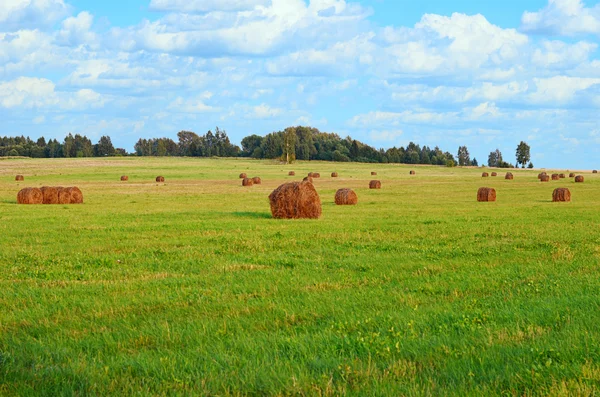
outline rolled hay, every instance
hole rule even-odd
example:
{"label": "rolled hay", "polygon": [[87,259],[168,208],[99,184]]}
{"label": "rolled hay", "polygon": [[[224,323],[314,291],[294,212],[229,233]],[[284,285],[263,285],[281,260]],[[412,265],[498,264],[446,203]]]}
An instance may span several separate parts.
{"label": "rolled hay", "polygon": [[416,175],[416,172],[413,170],[411,170],[410,173],[410,175]]}
{"label": "rolled hay", "polygon": [[552,178],[553,182],[555,180],[560,180],[560,178],[559,174],[552,174]]}
{"label": "rolled hay", "polygon": [[578,183],[583,183],[584,181],[584,177],[581,175],[579,175],[575,177],[575,182]]}
{"label": "rolled hay", "polygon": [[482,177],[489,177],[489,174],[487,172],[483,172],[482,175]]}
{"label": "rolled hay", "polygon": [[[54,187],[44,186],[39,189],[42,193],[43,197],[43,204],[61,204],[59,201],[59,190],[63,188],[61,187]],[[70,203],[70,197],[69,195],[68,200]]]}
{"label": "rolled hay", "polygon": [[573,178],[577,175],[574,173],[570,173],[569,176],[569,178]]}
{"label": "rolled hay", "polygon": [[252,178],[244,178],[242,181],[242,186],[253,186],[254,182]]}
{"label": "rolled hay", "polygon": [[311,172],[309,172],[307,176],[312,178],[313,177],[313,173]]}
{"label": "rolled hay", "polygon": [[245,173],[241,173],[239,176],[240,180],[241,179],[247,178],[247,174]]}
{"label": "rolled hay", "polygon": [[552,201],[555,202],[570,202],[571,200],[571,194],[568,188],[558,188],[554,190],[552,197]]}
{"label": "rolled hay", "polygon": [[320,198],[316,190],[312,184],[307,182],[293,182],[281,185],[269,195],[270,206],[273,217],[277,219],[316,219],[320,217],[322,213],[321,202]]}
{"label": "rolled hay", "polygon": [[356,194],[353,190],[346,188],[342,189],[340,189],[336,192],[335,197],[335,201],[336,205],[356,205],[358,201],[358,198]]}
{"label": "rolled hay", "polygon": [[381,182],[378,180],[371,180],[369,184],[369,188],[372,189],[381,189]]}
{"label": "rolled hay", "polygon": [[371,176],[377,176],[377,172],[371,172]]}
{"label": "rolled hay", "polygon": [[304,178],[303,181],[304,182],[308,182],[312,184],[313,182],[313,178],[310,176],[308,176]]}
{"label": "rolled hay", "polygon": [[538,174],[538,179],[542,179],[542,176],[544,176],[548,174],[545,172],[541,172],[543,173]]}
{"label": "rolled hay", "polygon": [[592,172],[593,174],[597,174],[599,172],[597,170],[593,170]]}
{"label": "rolled hay", "polygon": [[548,175],[541,175],[539,179],[540,179],[541,182],[549,182],[550,178],[550,176]]}
{"label": "rolled hay", "polygon": [[165,182],[165,178],[162,176],[157,176],[156,178],[156,182]]}
{"label": "rolled hay", "polygon": [[24,188],[18,192],[17,197],[17,204],[43,204],[43,195],[40,189],[36,188]]}
{"label": "rolled hay", "polygon": [[70,204],[71,202],[71,195],[69,191],[62,187],[56,187],[58,196],[57,197],[57,203],[55,204]]}
{"label": "rolled hay", "polygon": [[508,180],[514,180],[514,176],[511,172],[507,172],[505,176],[505,179]]}
{"label": "rolled hay", "polygon": [[128,179],[128,176],[124,175],[122,176],[121,176],[120,180],[123,181],[128,181],[129,177]]}
{"label": "rolled hay", "polygon": [[320,173],[312,173],[312,178],[320,178]]}
{"label": "rolled hay", "polygon": [[496,177],[498,175],[497,172],[492,172],[491,175],[492,177]]}
{"label": "rolled hay", "polygon": [[338,177],[338,173],[336,172],[332,172],[331,175],[332,178],[336,178]]}
{"label": "rolled hay", "polygon": [[254,177],[252,178],[253,184],[261,184],[262,182],[260,177]]}
{"label": "rolled hay", "polygon": [[561,179],[565,179],[566,177],[567,176],[563,173],[564,174],[559,174],[559,178]]}
{"label": "rolled hay", "polygon": [[24,181],[24,176],[22,175],[16,175],[15,180],[16,181]]}
{"label": "rolled hay", "polygon": [[290,171],[288,174],[288,176],[295,176],[296,175],[294,171]]}
{"label": "rolled hay", "polygon": [[59,197],[62,192],[66,192],[69,196],[69,204],[82,204],[83,202],[83,195],[81,191],[78,187],[65,187],[67,188],[62,188],[60,192],[59,193]]}
{"label": "rolled hay", "polygon": [[495,202],[496,200],[496,192],[494,188],[484,187],[482,187],[478,189],[477,197],[477,201],[480,202]]}

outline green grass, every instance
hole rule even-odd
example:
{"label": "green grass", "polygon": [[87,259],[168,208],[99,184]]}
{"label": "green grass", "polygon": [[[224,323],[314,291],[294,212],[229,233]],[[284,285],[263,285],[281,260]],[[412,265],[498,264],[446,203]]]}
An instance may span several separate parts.
{"label": "green grass", "polygon": [[[539,183],[536,171],[514,171],[515,181],[505,181],[501,176],[482,180],[480,169],[416,167],[417,175],[410,177],[408,166],[303,162],[289,166],[250,160],[217,159],[125,158],[121,159],[31,160],[19,159],[0,161],[0,395],[598,395],[600,388],[600,177],[587,172],[585,184],[576,184],[570,179]],[[309,170],[322,173],[315,184],[323,202],[323,219],[288,221],[271,220],[267,195],[281,183],[302,178]],[[78,206],[16,206],[16,192],[24,186],[78,185],[86,203]],[[354,188],[360,198],[357,207],[338,207],[333,204],[334,192],[341,187]],[[481,186],[496,187],[497,203],[476,203],[476,191]],[[552,190],[567,186],[573,194],[572,203],[551,203]],[[263,185],[243,188],[237,176],[241,171],[262,177]],[[377,171],[383,190],[367,190],[371,170]],[[157,175],[165,176],[166,184],[152,182]],[[17,173],[25,175],[25,182],[14,182]],[[130,176],[130,182],[119,182],[122,173]],[[329,178],[331,171],[339,171],[340,179]],[[286,176],[293,168],[298,177]]]}

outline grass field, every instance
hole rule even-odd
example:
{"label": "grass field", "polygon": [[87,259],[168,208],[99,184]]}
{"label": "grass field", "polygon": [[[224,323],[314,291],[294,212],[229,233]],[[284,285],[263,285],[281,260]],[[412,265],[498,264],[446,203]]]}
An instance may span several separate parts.
{"label": "grass field", "polygon": [[[600,391],[600,176],[585,172],[586,183],[576,185],[572,179],[539,183],[536,171],[514,171],[515,181],[481,177],[481,169],[303,162],[289,166],[266,162],[233,159],[115,158],[111,159],[0,160],[0,395],[531,395],[598,395]],[[291,221],[271,220],[267,196],[278,184],[302,178],[311,170],[322,174],[315,184],[323,204],[323,219]],[[84,205],[26,206],[16,204],[16,193],[23,187],[44,185],[79,186],[84,194]],[[333,204],[334,192],[341,187],[354,188],[360,198],[357,207],[338,207]],[[476,203],[477,187],[496,187],[497,203]],[[569,187],[574,198],[570,204],[550,202],[555,187]],[[264,184],[243,189],[238,173],[261,177]],[[377,171],[383,186],[379,191],[367,189],[371,171]],[[154,183],[156,175],[164,175],[166,184]],[[25,182],[14,182],[15,174],[25,174]],[[288,170],[296,170],[297,177],[287,177]],[[126,173],[130,182],[118,181]],[[328,177],[335,170],[341,178]]]}

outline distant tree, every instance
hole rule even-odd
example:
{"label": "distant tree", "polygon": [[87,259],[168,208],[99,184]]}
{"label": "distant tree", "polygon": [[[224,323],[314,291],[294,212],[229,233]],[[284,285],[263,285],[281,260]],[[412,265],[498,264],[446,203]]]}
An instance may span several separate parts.
{"label": "distant tree", "polygon": [[470,164],[470,157],[469,152],[466,146],[460,146],[458,150],[458,162],[459,166],[469,166]]}
{"label": "distant tree", "polygon": [[167,149],[164,140],[160,139],[159,139],[156,146],[156,156],[162,157],[166,155],[167,153]]}
{"label": "distant tree", "polygon": [[46,146],[46,141],[44,137],[42,136],[37,140],[36,145],[43,148]]}
{"label": "distant tree", "polygon": [[478,167],[478,162],[476,158],[474,158],[471,162],[471,166]]}
{"label": "distant tree", "polygon": [[526,168],[533,169],[534,167],[534,166],[532,162],[529,162],[528,167]]}
{"label": "distant tree", "polygon": [[116,148],[115,151],[115,155],[118,156],[126,156],[128,155],[127,151],[123,148]]}
{"label": "distant tree", "polygon": [[260,147],[264,138],[258,135],[254,134],[241,139],[242,150],[241,155],[244,157],[251,157],[256,149]]}
{"label": "distant tree", "polygon": [[295,161],[296,153],[296,146],[298,139],[294,128],[287,128],[283,133],[283,143],[282,148],[283,152],[282,156],[282,160],[289,164]]}
{"label": "distant tree", "polygon": [[179,141],[178,145],[179,147],[179,151],[180,155],[185,156],[195,156],[196,154],[194,150],[192,150],[194,145],[196,145],[199,140],[199,136],[195,133],[190,131],[180,131],[177,135]]}
{"label": "distant tree", "polygon": [[98,142],[94,147],[94,151],[96,156],[104,157],[105,156],[114,156],[115,152],[114,146],[113,145],[109,136],[102,136]]}
{"label": "distant tree", "polygon": [[526,143],[523,141],[521,141],[516,150],[516,163],[517,167],[521,164],[523,169],[525,166],[530,160],[530,146]]}
{"label": "distant tree", "polygon": [[499,149],[494,150],[496,151],[490,152],[488,159],[488,166],[491,167],[500,167],[501,163],[503,162],[502,155]]}

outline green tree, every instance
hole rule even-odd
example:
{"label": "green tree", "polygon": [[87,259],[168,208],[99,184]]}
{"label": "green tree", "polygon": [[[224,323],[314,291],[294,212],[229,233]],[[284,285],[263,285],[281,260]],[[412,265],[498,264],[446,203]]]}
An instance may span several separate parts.
{"label": "green tree", "polygon": [[248,157],[252,156],[256,148],[258,148],[262,145],[263,137],[259,136],[260,135],[253,134],[242,139],[241,143],[242,147],[242,151],[241,155],[244,157]]}
{"label": "green tree", "polygon": [[295,128],[290,127],[285,129],[282,135],[283,141],[282,148],[283,152],[282,156],[282,160],[289,164],[295,161],[296,153],[296,147],[298,139],[296,133]]}
{"label": "green tree", "polygon": [[470,164],[470,157],[469,152],[466,146],[460,146],[458,150],[458,165],[461,166],[469,166]]}
{"label": "green tree", "polygon": [[494,151],[490,153],[488,157],[488,166],[491,167],[500,167],[500,166],[503,162],[502,155],[498,148]]}
{"label": "green tree", "polygon": [[115,152],[115,149],[113,145],[109,136],[102,136],[96,145],[95,144],[94,151],[96,156],[104,157],[105,156],[114,156]]}
{"label": "green tree", "polygon": [[516,150],[516,163],[517,167],[521,164],[523,169],[525,166],[530,160],[530,147],[526,142],[522,141],[521,141]]}

